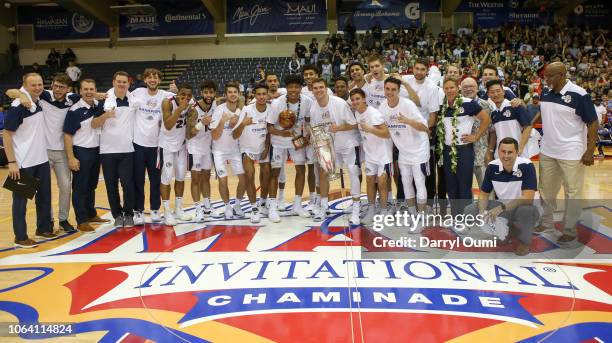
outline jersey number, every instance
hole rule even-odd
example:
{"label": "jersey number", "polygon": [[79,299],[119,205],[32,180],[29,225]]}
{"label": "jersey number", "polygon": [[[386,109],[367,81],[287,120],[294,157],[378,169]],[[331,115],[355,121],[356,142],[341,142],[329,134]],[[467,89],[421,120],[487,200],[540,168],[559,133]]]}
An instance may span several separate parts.
{"label": "jersey number", "polygon": [[183,119],[178,119],[180,120],[177,120],[176,124],[176,128],[182,128],[180,127],[184,126],[185,122]]}

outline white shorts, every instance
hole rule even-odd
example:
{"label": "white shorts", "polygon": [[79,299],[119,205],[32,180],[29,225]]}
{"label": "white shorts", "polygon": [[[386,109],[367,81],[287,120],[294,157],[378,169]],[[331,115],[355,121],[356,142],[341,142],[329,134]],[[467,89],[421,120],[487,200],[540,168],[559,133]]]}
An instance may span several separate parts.
{"label": "white shorts", "polygon": [[361,163],[359,162],[361,161],[360,157],[361,155],[359,147],[351,148],[340,150],[335,151],[336,157],[336,168],[356,166],[360,167]]}
{"label": "white shorts", "polygon": [[234,175],[244,174],[244,171],[242,161],[242,157],[239,152],[233,153],[217,153],[213,152],[214,165],[215,167],[217,177],[227,177],[228,173],[226,165],[228,161],[231,165],[232,170]]}
{"label": "white shorts", "polygon": [[272,146],[270,149],[271,158],[271,162],[272,168],[276,169],[281,167],[287,160],[289,156],[295,165],[305,165],[306,161],[306,148],[297,150],[293,148],[280,148]]}
{"label": "white shorts", "polygon": [[388,177],[392,175],[392,163],[384,164],[379,164],[366,161],[365,164],[365,168],[366,176],[376,176],[378,177],[386,173]]}
{"label": "white shorts", "polygon": [[306,164],[312,164],[316,163],[316,156],[314,152],[314,147],[313,149],[312,145],[308,145],[305,149],[306,149]]}
{"label": "white shorts", "polygon": [[267,158],[267,156],[264,158],[262,158],[262,153],[256,153],[246,152],[242,152],[241,156],[243,157],[246,156],[251,160],[255,162],[262,163],[269,163],[269,158]]}
{"label": "white shorts", "polygon": [[195,171],[210,170],[212,167],[212,156],[209,152],[209,154],[189,154],[189,161],[190,169],[191,171]]}
{"label": "white shorts", "polygon": [[161,158],[160,162],[162,170],[161,171],[161,183],[164,185],[170,185],[173,177],[177,181],[182,182],[184,181],[187,169],[188,161],[187,150],[183,145],[182,149],[176,152],[173,152],[166,150],[160,148],[160,154]]}

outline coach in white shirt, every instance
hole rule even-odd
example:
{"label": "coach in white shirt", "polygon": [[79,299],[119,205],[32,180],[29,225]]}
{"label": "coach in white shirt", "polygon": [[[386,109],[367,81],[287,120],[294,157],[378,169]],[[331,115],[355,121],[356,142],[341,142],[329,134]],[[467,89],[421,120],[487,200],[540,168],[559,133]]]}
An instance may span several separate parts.
{"label": "coach in white shirt", "polygon": [[[41,107],[39,103],[39,97],[43,91],[43,81],[41,75],[34,73],[24,75],[24,86],[32,102],[32,108],[27,108],[20,104],[19,100],[15,100],[6,115],[5,121],[4,136],[5,151],[8,159],[8,171],[9,177],[15,180],[20,180],[20,175],[25,174],[39,179],[39,184],[36,196],[36,208],[37,224],[36,235],[45,238],[53,238],[57,236],[53,233],[51,221],[51,192],[50,169],[48,161],[44,131],[44,119]],[[27,199],[13,192],[12,214],[13,226],[15,237],[15,246],[27,248],[36,247],[36,242],[28,238],[26,222],[26,213]]]}
{"label": "coach in white shirt", "polygon": [[541,112],[534,119],[534,123],[541,119],[543,131],[539,168],[540,182],[539,190],[545,206],[542,221],[536,231],[541,232],[553,228],[553,212],[556,206],[556,197],[563,182],[566,200],[571,200],[566,207],[563,235],[558,238],[557,243],[563,247],[572,247],[577,235],[575,226],[581,213],[581,207],[578,201],[581,197],[584,180],[584,167],[594,164],[593,155],[597,138],[598,124],[594,106],[590,97],[585,90],[566,79],[566,66],[560,62],[553,62],[546,67],[544,75],[546,84],[552,88],[543,91],[540,102]]}

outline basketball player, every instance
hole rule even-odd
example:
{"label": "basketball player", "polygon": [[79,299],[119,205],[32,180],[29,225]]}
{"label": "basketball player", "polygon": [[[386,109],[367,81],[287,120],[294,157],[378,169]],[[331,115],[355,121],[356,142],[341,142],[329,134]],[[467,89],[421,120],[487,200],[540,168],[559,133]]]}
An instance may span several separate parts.
{"label": "basketball player", "polygon": [[[308,128],[310,108],[313,102],[309,97],[300,95],[302,87],[302,78],[298,75],[288,75],[285,80],[287,94],[273,100],[267,120],[271,143],[270,155],[271,159],[272,175],[269,186],[270,205],[268,219],[273,222],[280,222],[280,217],[278,213],[278,205],[276,198],[278,179],[281,167],[290,155],[296,169],[295,188],[295,195],[293,203],[293,212],[303,217],[309,217],[308,213],[302,207],[301,200],[305,182],[306,147],[296,149],[292,141],[294,137],[302,135],[308,137]],[[293,127],[285,129],[280,125],[280,114],[288,109],[297,116]]]}
{"label": "basketball player", "polygon": [[286,94],[286,88],[279,88],[280,82],[276,73],[270,72],[268,72],[265,79],[265,82],[268,88],[268,99],[269,103],[280,96]]}
{"label": "basketball player", "polygon": [[[394,144],[399,151],[398,163],[401,174],[404,193],[407,199],[408,208],[411,214],[415,214],[415,196],[418,211],[423,213],[426,209],[427,199],[427,191],[424,178],[429,174],[429,163],[430,151],[427,120],[423,117],[415,104],[410,99],[398,97],[402,81],[394,78],[388,78],[384,83],[386,99],[381,105],[379,109],[385,118]],[[413,186],[413,179],[416,190],[416,194]]]}
{"label": "basketball player", "polygon": [[134,225],[141,225],[145,223],[144,211],[145,193],[145,171],[149,180],[149,189],[151,217],[151,222],[161,222],[161,217],[159,211],[161,200],[160,192],[161,186],[161,172],[157,165],[160,124],[162,120],[162,101],[174,94],[158,88],[162,79],[160,70],[150,68],[146,68],[143,74],[146,87],[136,88],[131,94],[136,104],[136,111],[134,123],[134,180],[135,196]]}
{"label": "basketball player", "polygon": [[362,139],[362,146],[365,153],[366,179],[368,203],[368,211],[363,223],[371,224],[376,208],[376,195],[377,189],[380,196],[380,202],[383,213],[387,211],[387,181],[391,173],[392,153],[392,142],[389,131],[384,116],[376,109],[367,105],[365,92],[361,89],[357,87],[350,91],[350,96]]}
{"label": "basketball player", "polygon": [[[163,124],[160,131],[159,139],[161,175],[161,184],[160,188],[162,203],[164,214],[164,225],[173,226],[177,224],[177,219],[184,221],[192,219],[185,214],[182,208],[182,203],[184,191],[184,180],[188,161],[187,150],[185,145],[186,133],[186,123],[188,114],[192,115],[195,111],[193,107],[195,103],[192,98],[192,86],[188,84],[183,84],[178,86],[178,93],[174,96],[164,99],[162,103]],[[175,213],[173,214],[170,207],[170,201],[171,183],[173,176],[175,180],[174,186],[175,198]]]}
{"label": "basketball player", "polygon": [[91,79],[85,79],[80,82],[80,89],[81,99],[70,108],[63,124],[63,138],[69,166],[72,171],[72,201],[77,223],[77,229],[82,232],[93,232],[94,228],[89,224],[94,223],[104,223],[109,222],[98,217],[95,206],[95,193],[98,183],[100,171],[99,140],[99,134],[92,128],[91,123],[96,113],[103,112],[103,106],[94,98],[96,91],[95,81]]}
{"label": "basketball player", "polygon": [[340,76],[334,80],[334,95],[341,98],[346,101],[349,101],[348,85],[348,81],[345,77],[341,76]]}
{"label": "basketball player", "polygon": [[[239,147],[238,140],[233,138],[232,132],[238,121],[241,109],[238,104],[239,98],[239,84],[232,82],[225,84],[225,94],[226,102],[218,106],[213,113],[212,120],[208,127],[212,129],[212,147],[213,159],[216,172],[219,179],[219,192],[225,205],[224,213],[225,219],[232,219],[235,214],[241,217],[245,216],[240,203],[244,195],[246,182]],[[238,176],[239,181],[236,192],[237,196],[233,208],[230,204],[230,198],[228,186],[228,175],[226,162],[230,162],[233,173]]]}
{"label": "basketball player", "polygon": [[[360,191],[359,172],[360,166],[359,133],[357,129],[357,121],[346,101],[335,96],[328,96],[326,82],[322,77],[312,81],[313,90],[316,100],[311,109],[311,125],[328,125],[327,130],[333,137],[336,159],[335,164],[337,169],[345,165],[348,169],[351,185],[351,193],[353,201],[350,223],[356,225],[360,223],[359,217],[360,209]],[[321,202],[320,206],[315,212],[314,221],[321,221],[325,219],[328,206],[329,183],[327,172],[319,168],[320,175],[319,177]]]}
{"label": "basketball player", "polygon": [[362,88],[366,85],[366,81],[364,77],[365,73],[365,69],[364,65],[360,62],[355,61],[349,64],[348,70],[351,81],[348,87],[351,90],[357,88]]}
{"label": "basketball player", "polygon": [[[210,215],[211,211],[210,190],[210,180],[212,164],[212,142],[211,129],[209,128],[216,105],[215,99],[217,87],[214,81],[206,80],[201,83],[200,87],[201,99],[196,103],[195,112],[191,112],[191,116],[188,116],[187,130],[186,134],[187,138],[187,148],[189,156],[191,175],[191,192],[192,198],[195,204],[195,222],[203,222],[206,215]],[[200,203],[200,195],[204,200]]]}
{"label": "basketball player", "polygon": [[[108,199],[115,222],[115,227],[130,227],[134,225],[133,217],[134,199],[134,181],[133,177],[134,159],[134,148],[133,143],[135,107],[131,96],[128,91],[129,85],[129,75],[123,71],[117,71],[113,77],[113,87],[107,93],[108,97],[104,102],[104,114],[97,113],[91,124],[92,129],[101,128],[100,141],[100,160],[102,165],[104,178],[106,186]],[[119,181],[123,191],[123,207],[119,194]]]}
{"label": "basketball player", "polygon": [[[239,140],[239,145],[242,156],[243,166],[245,171],[246,187],[247,194],[251,205],[251,223],[259,223],[260,217],[256,201],[255,174],[255,161],[259,162],[261,167],[260,172],[260,179],[269,180],[270,167],[268,155],[269,145],[269,137],[267,133],[267,119],[269,112],[269,107],[266,101],[268,96],[268,87],[264,84],[256,84],[254,87],[255,98],[256,102],[247,106],[242,109],[238,123],[234,129],[233,134],[233,138]],[[262,183],[261,187],[266,189],[263,193],[267,194],[267,190],[268,185]]]}

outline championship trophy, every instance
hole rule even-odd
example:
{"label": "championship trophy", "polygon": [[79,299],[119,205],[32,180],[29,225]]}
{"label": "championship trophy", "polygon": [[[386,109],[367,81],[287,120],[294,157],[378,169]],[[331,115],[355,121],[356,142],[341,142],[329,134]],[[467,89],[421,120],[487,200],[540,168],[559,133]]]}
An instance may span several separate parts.
{"label": "championship trophy", "polygon": [[[286,130],[292,128],[295,124],[297,120],[297,116],[295,112],[289,109],[286,109],[279,114],[279,124],[282,128]],[[292,142],[296,150],[303,148],[309,144],[308,139],[302,135],[297,135],[294,131],[293,135]]]}
{"label": "championship trophy", "polygon": [[311,139],[313,143],[313,147],[316,154],[319,165],[327,174],[329,182],[337,179],[341,176],[336,172],[335,163],[335,153],[332,135],[326,131],[327,124],[320,124],[322,125],[311,126]]}

